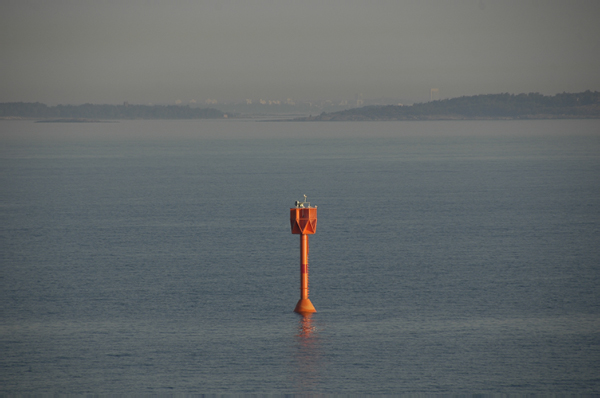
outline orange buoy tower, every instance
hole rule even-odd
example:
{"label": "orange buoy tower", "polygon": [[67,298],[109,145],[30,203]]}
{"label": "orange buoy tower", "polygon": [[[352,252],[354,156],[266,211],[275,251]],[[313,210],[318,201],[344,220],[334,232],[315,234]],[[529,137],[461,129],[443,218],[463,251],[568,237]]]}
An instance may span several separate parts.
{"label": "orange buoy tower", "polygon": [[309,202],[306,201],[306,195],[304,195],[304,201],[295,201],[295,208],[290,208],[290,221],[292,234],[300,234],[300,299],[297,304],[294,311],[301,314],[308,313],[313,313],[317,311],[309,299],[309,291],[308,286],[309,282],[308,261],[309,248],[308,235],[316,233],[317,224],[317,206],[311,207]]}

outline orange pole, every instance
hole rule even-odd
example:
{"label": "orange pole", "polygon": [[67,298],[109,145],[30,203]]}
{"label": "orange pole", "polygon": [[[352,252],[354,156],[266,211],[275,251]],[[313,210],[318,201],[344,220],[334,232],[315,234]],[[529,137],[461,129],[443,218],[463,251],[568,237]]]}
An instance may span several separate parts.
{"label": "orange pole", "polygon": [[309,292],[308,285],[309,280],[308,277],[308,235],[304,234],[300,234],[300,249],[301,253],[300,264],[300,299],[308,299]]}
{"label": "orange pole", "polygon": [[298,302],[294,311],[298,313],[314,313],[316,310],[308,297],[309,295],[309,290],[308,286],[309,282],[308,263],[309,246],[308,241],[308,234],[301,234],[300,239],[300,299]]}

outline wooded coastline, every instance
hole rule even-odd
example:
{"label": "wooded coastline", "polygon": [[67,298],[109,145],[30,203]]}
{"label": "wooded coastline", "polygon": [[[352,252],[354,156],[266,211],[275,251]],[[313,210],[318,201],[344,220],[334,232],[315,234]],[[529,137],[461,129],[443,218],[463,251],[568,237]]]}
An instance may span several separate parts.
{"label": "wooded coastline", "polygon": [[497,119],[567,119],[600,118],[600,92],[588,90],[580,93],[565,93],[547,96],[537,93],[521,94],[515,95],[507,93],[469,96],[419,103],[408,106],[397,105],[369,106],[341,111],[294,119],[296,121],[375,121],[398,120],[474,120]]}

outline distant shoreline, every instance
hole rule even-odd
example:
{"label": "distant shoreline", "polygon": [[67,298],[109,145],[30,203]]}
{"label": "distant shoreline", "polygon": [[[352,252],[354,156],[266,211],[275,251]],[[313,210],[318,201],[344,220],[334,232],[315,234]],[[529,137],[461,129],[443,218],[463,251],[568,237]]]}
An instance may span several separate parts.
{"label": "distant shoreline", "polygon": [[425,120],[536,120],[559,119],[600,119],[600,92],[592,92],[588,90],[581,93],[564,93],[553,96],[545,96],[538,93],[520,94],[516,95],[508,94],[493,94],[462,97],[416,104],[409,106],[396,105],[370,106],[329,113],[323,113],[319,115],[293,119],[295,121],[362,121]]}
{"label": "distant shoreline", "polygon": [[11,103],[0,103],[0,118],[12,118],[35,119],[45,122],[76,122],[81,123],[111,120],[162,119],[223,119],[228,117],[227,113],[211,108],[193,108],[186,106],[171,105],[167,106],[153,105],[132,105],[125,103],[121,105],[97,105],[93,104],[48,106],[39,102],[33,103],[13,102]]}
{"label": "distant shoreline", "polygon": [[[287,118],[241,117],[233,117],[228,119],[231,120],[246,120],[260,122],[347,122],[389,121],[387,122],[402,121],[516,121],[539,120],[588,120],[600,119],[600,115],[585,116],[569,115],[531,115],[515,117],[474,117],[454,116],[450,115],[444,116],[428,116],[397,118],[383,118],[379,119],[356,116],[350,117],[340,117],[334,116],[330,117],[327,113],[324,117],[324,115],[301,117],[291,119]],[[204,119],[115,119],[96,119],[92,120],[86,119],[43,119],[23,117],[0,117],[0,121],[26,121],[36,123],[117,123],[121,121],[146,120],[164,121],[189,120],[206,120]]]}
{"label": "distant shoreline", "polygon": [[173,120],[258,118],[270,121],[377,121],[460,120],[544,120],[567,119],[600,119],[600,92],[587,90],[579,93],[564,93],[548,96],[537,93],[519,94],[491,94],[461,97],[406,105],[374,105],[321,114],[295,117],[289,114],[280,118],[274,115],[228,113],[212,108],[194,108],[178,105],[161,106],[157,105],[133,105],[126,103],[122,105],[59,105],[51,107],[41,103],[0,103],[0,119],[7,120],[24,119],[44,123],[92,123],[121,120]]}
{"label": "distant shoreline", "polygon": [[52,119],[36,120],[35,123],[106,123],[117,122],[117,120],[98,120],[92,119],[72,118],[63,118],[59,119]]}
{"label": "distant shoreline", "polygon": [[487,120],[491,121],[510,120],[516,121],[535,120],[572,120],[595,119],[600,119],[600,115],[581,116],[575,115],[546,115],[542,114],[513,117],[493,117],[479,116],[471,117],[447,115],[439,116],[426,116],[395,118],[370,118],[362,116],[357,116],[339,117],[334,114],[321,115],[302,118],[289,119],[286,121],[299,122],[322,121],[466,121]]}

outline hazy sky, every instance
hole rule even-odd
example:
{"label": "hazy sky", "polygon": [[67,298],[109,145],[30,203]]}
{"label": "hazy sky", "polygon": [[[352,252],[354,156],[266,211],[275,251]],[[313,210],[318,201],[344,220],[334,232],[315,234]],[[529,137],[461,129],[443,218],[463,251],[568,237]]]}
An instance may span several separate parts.
{"label": "hazy sky", "polygon": [[16,1],[0,0],[0,101],[40,101],[48,104],[113,103],[173,103],[177,100],[203,102],[207,99],[353,99],[358,92],[365,98],[393,97],[420,101],[429,99],[429,88],[438,88],[441,98],[475,94],[537,92],[548,94],[600,89],[600,0],[569,0],[555,1],[533,0],[414,0],[400,1],[305,0],[181,1],[139,0],[115,1],[89,0]]}

